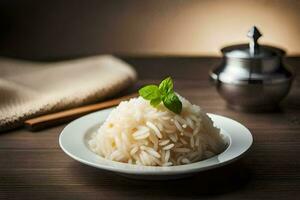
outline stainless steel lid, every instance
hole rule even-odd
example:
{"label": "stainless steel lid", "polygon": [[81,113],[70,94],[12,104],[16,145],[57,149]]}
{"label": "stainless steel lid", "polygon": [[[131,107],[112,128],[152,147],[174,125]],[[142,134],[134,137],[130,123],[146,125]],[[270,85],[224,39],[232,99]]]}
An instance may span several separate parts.
{"label": "stainless steel lid", "polygon": [[276,57],[280,56],[280,57],[284,55],[285,53],[285,51],[281,49],[275,47],[264,45],[259,45],[259,50],[257,53],[253,54],[252,54],[248,44],[239,44],[241,45],[236,45],[228,46],[222,49],[221,50],[224,55],[229,58],[251,59],[260,59]]}
{"label": "stainless steel lid", "polygon": [[250,59],[259,59],[270,58],[279,56],[280,57],[285,54],[285,51],[281,49],[275,47],[264,45],[259,45],[258,42],[259,39],[262,35],[257,28],[257,27],[253,26],[249,31],[247,35],[250,39],[250,43],[248,44],[240,44],[236,45],[228,46],[222,49],[221,50],[224,55],[229,58]]}
{"label": "stainless steel lid", "polygon": [[229,46],[226,47],[221,50],[224,56],[221,65],[220,65],[210,73],[210,77],[214,80],[219,82],[235,84],[251,84],[255,83],[264,84],[277,83],[286,81],[292,77],[291,73],[286,68],[282,61],[285,51],[279,48],[274,47],[265,45],[259,45],[258,40],[262,35],[254,25],[249,31],[247,35],[250,39],[250,44],[241,44]]}

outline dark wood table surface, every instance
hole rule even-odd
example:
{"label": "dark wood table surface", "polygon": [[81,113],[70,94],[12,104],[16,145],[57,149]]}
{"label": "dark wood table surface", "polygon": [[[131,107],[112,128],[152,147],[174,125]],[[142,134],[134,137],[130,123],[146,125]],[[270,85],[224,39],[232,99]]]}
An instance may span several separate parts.
{"label": "dark wood table surface", "polygon": [[[219,63],[220,58],[172,57],[121,57],[135,67],[139,75],[139,82],[133,87],[137,88],[144,84],[156,82],[169,75],[175,79],[176,90],[192,102],[201,106],[208,112],[219,114],[238,120],[250,129],[254,138],[254,143],[249,153],[240,160],[227,166],[201,173],[186,179],[170,181],[142,181],[129,179],[84,165],[70,158],[59,148],[58,141],[59,134],[65,125],[55,127],[39,132],[30,132],[24,129],[16,130],[0,134],[0,199],[160,199],[204,199],[208,198],[217,199],[300,199],[300,85],[299,78],[296,79],[289,95],[282,103],[280,109],[272,113],[262,113],[258,114],[237,112],[227,109],[226,105],[219,97],[214,88],[208,81],[208,70]],[[287,62],[299,72],[300,58],[288,58]]]}

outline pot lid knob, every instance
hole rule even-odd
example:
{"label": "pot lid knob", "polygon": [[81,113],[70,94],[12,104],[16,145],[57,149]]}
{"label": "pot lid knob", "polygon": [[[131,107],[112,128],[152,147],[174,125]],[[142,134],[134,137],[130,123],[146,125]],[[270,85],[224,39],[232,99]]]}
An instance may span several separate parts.
{"label": "pot lid knob", "polygon": [[259,47],[258,40],[262,35],[259,30],[258,30],[256,26],[253,26],[248,32],[247,36],[250,38],[249,48],[250,52],[250,53],[253,57],[254,55],[259,53]]}

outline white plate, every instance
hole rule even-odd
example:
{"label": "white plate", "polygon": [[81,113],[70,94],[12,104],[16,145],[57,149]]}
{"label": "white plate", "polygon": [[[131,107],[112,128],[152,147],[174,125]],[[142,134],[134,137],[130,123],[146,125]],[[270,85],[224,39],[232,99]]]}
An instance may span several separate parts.
{"label": "white plate", "polygon": [[144,179],[171,179],[178,178],[194,174],[195,173],[225,165],[241,157],[250,147],[253,141],[250,131],[243,125],[231,119],[221,116],[213,114],[208,114],[214,122],[214,125],[221,128],[221,132],[226,138],[228,145],[227,149],[220,154],[205,160],[190,164],[182,165],[178,166],[162,167],[140,166],[123,163],[107,160],[93,153],[88,147],[87,141],[93,132],[102,124],[109,114],[112,108],[111,108],[86,115],[72,122],[65,127],[60,135],[59,140],[60,146],[65,153],[76,160],[87,165],[101,169],[115,172],[128,177]]}

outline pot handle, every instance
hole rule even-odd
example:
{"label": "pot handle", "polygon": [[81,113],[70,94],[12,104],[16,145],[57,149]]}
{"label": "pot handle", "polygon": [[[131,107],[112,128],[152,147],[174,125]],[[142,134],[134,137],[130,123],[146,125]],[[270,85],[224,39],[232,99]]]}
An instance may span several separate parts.
{"label": "pot handle", "polygon": [[210,71],[209,74],[209,79],[212,84],[217,85],[218,81],[219,83],[219,78],[217,74],[213,73],[213,71]]}

